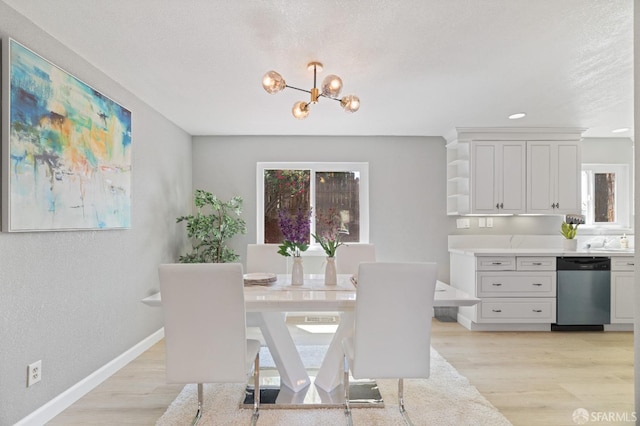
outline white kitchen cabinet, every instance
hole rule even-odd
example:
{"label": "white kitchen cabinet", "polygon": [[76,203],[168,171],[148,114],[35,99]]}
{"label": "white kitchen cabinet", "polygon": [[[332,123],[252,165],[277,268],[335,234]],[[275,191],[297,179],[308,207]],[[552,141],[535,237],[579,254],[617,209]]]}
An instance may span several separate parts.
{"label": "white kitchen cabinet", "polygon": [[611,263],[611,323],[633,323],[634,317],[634,258],[630,256],[613,257]]}
{"label": "white kitchen cabinet", "polygon": [[551,214],[555,215],[581,212],[580,174],[581,168],[580,147],[579,142],[584,129],[574,128],[457,128],[457,138],[447,143],[447,215],[485,214]]}
{"label": "white kitchen cabinet", "polygon": [[555,322],[556,312],[556,307],[555,298],[484,298],[480,306],[479,322],[486,323],[507,323],[511,324],[524,323],[551,323]]}
{"label": "white kitchen cabinet", "polygon": [[502,271],[498,272],[477,272],[477,297],[556,297],[556,286],[555,271],[551,273],[547,271],[541,272]]}
{"label": "white kitchen cabinet", "polygon": [[458,320],[461,324],[470,329],[494,330],[505,329],[529,329],[548,330],[556,320],[556,258],[551,256],[475,256],[467,254],[451,253],[450,262],[451,285],[481,299],[480,303],[475,306],[459,308]]}
{"label": "white kitchen cabinet", "polygon": [[575,141],[527,141],[527,204],[526,209],[528,213],[537,214],[556,214],[577,213],[581,212],[581,184],[580,177],[581,167],[580,144]]}
{"label": "white kitchen cabinet", "polygon": [[478,214],[512,214],[525,213],[526,205],[525,193],[526,187],[525,183],[526,175],[526,146],[524,141],[482,141],[472,143],[471,164],[471,213]]}
{"label": "white kitchen cabinet", "polygon": [[501,271],[516,270],[516,256],[498,256],[494,257],[490,256],[483,256],[476,258],[476,265],[475,269],[483,271]]}

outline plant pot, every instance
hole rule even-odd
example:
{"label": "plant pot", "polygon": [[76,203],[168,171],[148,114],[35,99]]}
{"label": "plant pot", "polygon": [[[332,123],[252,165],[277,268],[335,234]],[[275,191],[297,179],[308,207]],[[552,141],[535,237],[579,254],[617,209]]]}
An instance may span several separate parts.
{"label": "plant pot", "polygon": [[576,251],[577,249],[577,239],[564,239],[563,242],[563,249],[567,251]]}
{"label": "plant pot", "polygon": [[337,285],[337,274],[335,262],[335,257],[326,257],[325,276],[325,282],[324,282],[326,286],[333,286]]}

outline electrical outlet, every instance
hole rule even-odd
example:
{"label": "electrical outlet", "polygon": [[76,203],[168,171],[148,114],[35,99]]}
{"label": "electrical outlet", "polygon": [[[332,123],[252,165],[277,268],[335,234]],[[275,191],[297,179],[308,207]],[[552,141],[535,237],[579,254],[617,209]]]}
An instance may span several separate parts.
{"label": "electrical outlet", "polygon": [[484,218],[478,218],[478,225],[481,229],[482,228],[486,227],[486,219]]}
{"label": "electrical outlet", "polygon": [[39,360],[29,365],[28,364],[27,373],[28,373],[27,378],[27,388],[41,381],[42,373],[42,362],[43,361]]}
{"label": "electrical outlet", "polygon": [[467,218],[456,219],[457,227],[459,229],[466,229],[470,228],[470,220]]}
{"label": "electrical outlet", "polygon": [[488,228],[492,228],[493,226],[493,218],[487,218],[486,221],[486,225]]}

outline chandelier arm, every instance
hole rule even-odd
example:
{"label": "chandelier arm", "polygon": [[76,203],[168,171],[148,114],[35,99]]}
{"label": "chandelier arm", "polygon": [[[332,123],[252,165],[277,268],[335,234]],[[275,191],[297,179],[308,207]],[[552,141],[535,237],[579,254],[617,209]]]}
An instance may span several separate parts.
{"label": "chandelier arm", "polygon": [[286,88],[289,88],[304,92],[311,94],[311,91],[303,89],[288,85],[285,85]]}
{"label": "chandelier arm", "polygon": [[342,100],[339,98],[337,98],[329,96],[323,94],[319,94],[320,97],[322,97],[333,100],[340,102]]}

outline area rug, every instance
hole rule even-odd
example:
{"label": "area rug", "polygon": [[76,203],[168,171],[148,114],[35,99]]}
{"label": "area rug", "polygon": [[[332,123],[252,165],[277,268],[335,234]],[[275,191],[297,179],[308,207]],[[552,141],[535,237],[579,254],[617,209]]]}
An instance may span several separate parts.
{"label": "area rug", "polygon": [[[431,353],[431,376],[427,379],[405,380],[405,406],[415,425],[462,426],[460,425],[489,426],[512,425],[507,419],[479,393],[475,387],[432,348]],[[205,384],[203,415],[198,425],[249,425],[252,410],[237,408],[244,391],[244,386],[240,384]],[[295,425],[314,426],[341,425],[346,424],[342,408],[329,408],[327,409],[265,409],[260,412],[258,425]],[[404,425],[397,403],[397,380],[378,380],[379,389],[385,402],[385,408],[361,408],[352,410],[354,425],[379,426]],[[195,412],[197,404],[196,385],[187,385],[172,403],[156,424],[162,426],[188,425]],[[317,367],[326,348],[314,346],[310,347],[301,346],[300,353],[306,367]],[[268,354],[263,351],[261,355],[265,368],[272,363]]]}

